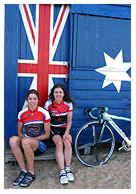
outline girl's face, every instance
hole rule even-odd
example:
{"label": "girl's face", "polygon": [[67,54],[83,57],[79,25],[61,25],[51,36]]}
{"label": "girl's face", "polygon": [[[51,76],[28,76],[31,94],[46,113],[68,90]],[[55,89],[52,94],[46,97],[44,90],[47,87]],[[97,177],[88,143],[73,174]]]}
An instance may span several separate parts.
{"label": "girl's face", "polygon": [[29,109],[32,111],[35,110],[38,104],[39,100],[36,94],[30,94],[27,99]]}
{"label": "girl's face", "polygon": [[64,95],[64,91],[60,88],[55,88],[54,91],[53,95],[55,99],[56,102],[62,102],[63,100]]}

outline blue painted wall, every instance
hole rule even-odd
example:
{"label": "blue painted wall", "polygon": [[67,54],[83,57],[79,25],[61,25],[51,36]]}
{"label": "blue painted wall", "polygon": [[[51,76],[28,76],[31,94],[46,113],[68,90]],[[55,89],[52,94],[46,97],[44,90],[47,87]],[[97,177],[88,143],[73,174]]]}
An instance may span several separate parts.
{"label": "blue painted wall", "polygon": [[[110,58],[115,59],[121,51],[123,53],[122,60],[124,67],[127,61],[130,65],[131,59],[131,9],[130,5],[97,5],[71,5],[71,45],[70,72],[70,83],[69,81],[70,94],[74,99],[75,103],[74,105],[73,128],[72,127],[73,137],[74,137],[78,130],[83,125],[85,121],[89,121],[90,119],[84,112],[85,107],[91,108],[97,106],[109,106],[109,114],[114,114],[120,116],[131,117],[131,81],[121,81],[121,86],[119,92],[112,82],[102,89],[102,86],[106,77],[105,75],[96,71],[96,69],[101,68],[107,65],[107,62],[104,55],[105,52]],[[126,134],[130,134],[130,122],[117,121],[117,124],[125,130]],[[115,132],[116,141],[121,141],[121,138]],[[131,70],[130,67],[126,73],[130,76],[131,74]],[[121,71],[116,81],[118,81],[121,75]]]}
{"label": "blue painted wall", "polygon": [[[113,83],[110,84],[103,88],[102,87],[105,79],[105,75],[95,70],[106,66],[106,62],[104,54],[105,53],[114,60],[120,52],[124,53],[122,58],[124,65],[131,62],[131,5],[122,5],[84,4],[72,4],[70,10],[70,14],[67,20],[65,27],[54,56],[54,61],[64,61],[69,62],[69,83],[62,78],[61,79],[55,78],[53,79],[54,83],[60,82],[69,87],[69,94],[74,100],[74,107],[73,122],[71,131],[73,136],[73,143],[77,132],[84,123],[89,120],[88,116],[84,115],[84,107],[104,106],[108,106],[110,114],[117,114],[115,115],[130,117],[131,115],[131,81],[121,81],[121,87],[119,93]],[[17,114],[22,108],[25,100],[25,96],[33,80],[32,77],[17,77],[18,67],[18,59],[24,59],[33,60],[33,57],[22,19],[19,9],[19,5],[6,4],[5,7],[5,53],[4,58],[5,62],[4,69],[4,94],[5,100],[4,105],[5,109],[4,118],[4,122],[5,138],[8,146],[8,141],[9,137],[16,134],[17,130]],[[122,122],[118,122],[120,126],[124,128],[126,133],[130,135],[130,123]],[[30,9],[35,26],[36,12],[36,5],[30,4]],[[53,24],[54,26],[60,9],[60,5],[56,5],[54,9],[54,17]],[[116,141],[122,141],[116,133]],[[131,76],[131,68],[126,73]]]}
{"label": "blue painted wall", "polygon": [[[17,76],[17,65],[18,45],[18,35],[17,31],[18,27],[18,6],[16,5],[5,5],[5,32],[4,43],[5,41],[4,50],[4,98],[4,136],[7,141],[8,141],[9,137],[15,134],[16,134],[17,124]],[[10,36],[9,34],[10,31]]]}
{"label": "blue painted wall", "polygon": [[[34,79],[33,75],[33,71],[38,74],[37,79],[38,81],[39,71],[43,77],[44,73],[48,70],[48,66],[43,72],[39,67],[39,63],[35,64],[31,46],[29,41],[31,37],[27,35],[26,30],[21,12],[18,5],[14,5],[6,4],[5,7],[5,41],[4,45],[5,51],[4,56],[5,62],[4,60],[5,75],[4,80],[5,78],[4,86],[5,100],[4,109],[5,113],[4,122],[4,129],[5,133],[4,136],[6,140],[6,144],[8,145],[10,136],[17,135],[17,118],[18,112],[22,109],[25,102],[26,93],[29,90]],[[39,51],[37,52],[42,55],[38,59],[41,63],[47,61],[49,65],[49,59],[48,61],[49,56],[47,53],[49,49],[47,41],[49,42],[50,36],[49,32],[51,27],[47,24],[50,24],[50,12],[51,8],[50,5],[39,5],[39,7],[36,11],[36,6],[35,4],[31,4],[27,6],[30,11],[30,15],[32,16],[32,21],[34,24],[34,28],[36,28],[36,12],[39,13],[39,18],[41,13],[43,14],[42,21],[40,19],[39,22],[45,21],[44,22],[41,29],[38,29],[39,34],[38,38],[40,47],[38,46]],[[69,52],[70,20],[68,13],[68,17],[64,26],[62,33],[60,33],[60,39],[55,51],[54,58],[53,56],[53,61],[58,62],[64,62],[68,63],[70,54]],[[60,11],[62,5],[54,5],[53,12],[53,27],[54,27]],[[54,84],[59,83],[63,83],[68,89],[68,81],[64,78],[55,77],[53,80]],[[62,71],[61,66],[59,70],[54,66],[51,73],[54,74],[55,72],[55,68],[57,69],[57,74]],[[48,83],[46,89],[42,84],[40,88],[45,95],[45,89],[48,91]],[[45,39],[47,40],[42,42],[40,38],[42,35],[44,41]],[[45,104],[46,99],[41,98]],[[48,48],[44,49],[46,44]],[[17,74],[21,72],[21,75]],[[47,25],[49,26],[47,29]]]}

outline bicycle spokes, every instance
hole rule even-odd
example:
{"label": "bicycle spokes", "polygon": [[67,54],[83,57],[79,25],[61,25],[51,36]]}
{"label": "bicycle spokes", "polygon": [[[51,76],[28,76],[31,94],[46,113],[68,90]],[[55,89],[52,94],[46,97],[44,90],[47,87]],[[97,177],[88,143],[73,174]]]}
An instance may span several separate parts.
{"label": "bicycle spokes", "polygon": [[76,138],[75,143],[75,148],[76,154],[79,160],[84,164],[88,166],[92,166],[105,163],[107,160],[110,155],[111,157],[112,152],[111,151],[111,146],[114,151],[114,147],[113,145],[115,144],[113,135],[112,133],[107,126],[103,126],[98,122],[93,122],[83,127],[79,132]]}

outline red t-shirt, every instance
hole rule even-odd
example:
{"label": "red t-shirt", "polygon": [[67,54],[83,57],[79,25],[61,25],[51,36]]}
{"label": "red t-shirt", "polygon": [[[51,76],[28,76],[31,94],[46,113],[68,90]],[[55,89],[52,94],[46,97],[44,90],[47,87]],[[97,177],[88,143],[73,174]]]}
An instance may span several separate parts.
{"label": "red t-shirt", "polygon": [[56,127],[66,127],[67,123],[67,116],[68,112],[72,112],[73,110],[73,106],[71,102],[67,103],[69,102],[62,101],[59,105],[58,103],[54,101],[52,105],[52,102],[50,100],[46,102],[44,108],[48,111],[49,111],[51,118],[51,126]]}
{"label": "red t-shirt", "polygon": [[30,137],[36,137],[44,134],[45,133],[44,128],[44,123],[46,123],[50,122],[50,116],[48,112],[44,108],[37,106],[37,108],[32,112],[28,107],[19,112],[18,117],[18,122],[23,122],[24,126],[24,135]]}

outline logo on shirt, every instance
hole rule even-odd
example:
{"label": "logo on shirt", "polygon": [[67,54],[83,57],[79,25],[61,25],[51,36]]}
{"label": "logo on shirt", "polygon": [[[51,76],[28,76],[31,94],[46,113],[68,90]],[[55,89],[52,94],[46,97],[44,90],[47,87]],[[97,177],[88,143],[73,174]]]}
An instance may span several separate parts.
{"label": "logo on shirt", "polygon": [[56,108],[58,107],[54,106],[51,108],[58,109]]}

